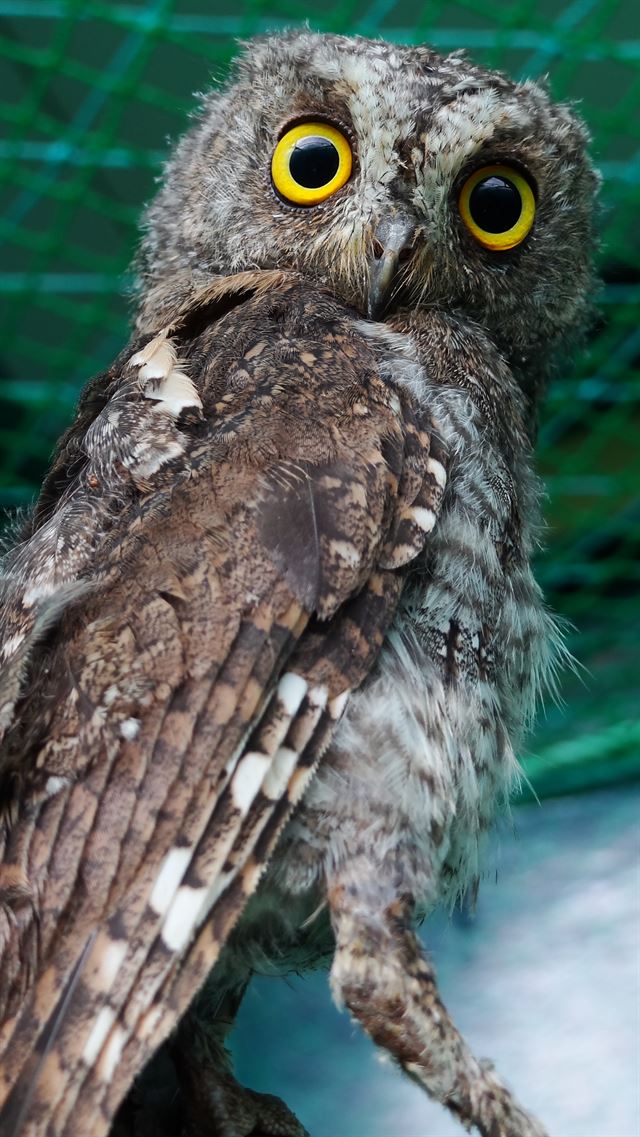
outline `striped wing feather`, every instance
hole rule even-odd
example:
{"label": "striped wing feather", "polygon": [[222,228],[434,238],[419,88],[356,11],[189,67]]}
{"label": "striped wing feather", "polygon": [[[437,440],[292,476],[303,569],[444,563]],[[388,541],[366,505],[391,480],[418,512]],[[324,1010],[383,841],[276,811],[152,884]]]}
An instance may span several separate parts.
{"label": "striped wing feather", "polygon": [[401,591],[404,566],[419,553],[438,507],[443,483],[431,431],[411,403],[378,377],[371,351],[342,306],[274,273],[217,287],[149,339],[130,346],[106,375],[88,387],[75,423],[62,441],[28,532],[8,559],[3,620],[4,670],[0,685],[2,827],[0,831],[0,1130],[8,1136],[103,1134],[135,1074],[179,1019],[211,967],[256,884],[290,812],[304,790],[349,695],[374,664]]}

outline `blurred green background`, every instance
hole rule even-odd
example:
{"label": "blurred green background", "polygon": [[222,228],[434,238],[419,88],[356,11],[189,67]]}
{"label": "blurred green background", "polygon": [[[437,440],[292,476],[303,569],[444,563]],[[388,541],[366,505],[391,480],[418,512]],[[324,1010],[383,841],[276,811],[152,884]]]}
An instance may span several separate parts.
{"label": "blurred green background", "polygon": [[[3,248],[1,266],[0,506],[29,504],[46,466],[53,442],[69,418],[81,385],[120,350],[128,335],[127,269],[135,245],[140,208],[150,196],[168,138],[180,133],[195,102],[193,94],[225,76],[236,38],[296,24],[310,14],[300,0],[150,0],[108,4],[91,0],[0,0],[0,51],[2,55],[0,181]],[[554,95],[578,101],[593,133],[593,152],[604,176],[600,261],[604,286],[588,346],[573,368],[557,377],[547,401],[540,439],[540,465],[547,487],[547,546],[537,571],[552,606],[574,624],[569,646],[586,670],[563,683],[564,707],[549,706],[526,758],[528,772],[539,795],[631,778],[640,772],[638,631],[640,627],[640,514],[638,438],[640,423],[640,25],[637,0],[532,0],[421,4],[413,0],[331,0],[310,21],[315,28],[409,41],[428,40],[443,51],[463,47],[481,62],[522,77],[548,73]]]}
{"label": "blurred green background", "polygon": [[[196,91],[224,78],[237,38],[296,24],[308,16],[314,28],[431,43],[444,51],[465,47],[475,59],[520,77],[548,73],[555,96],[577,101],[593,133],[593,153],[604,177],[600,222],[602,293],[585,351],[555,380],[544,410],[538,458],[548,491],[546,548],[536,568],[551,606],[573,625],[568,637],[582,676],[564,676],[564,706],[548,705],[524,763],[544,806],[524,805],[514,814],[518,843],[508,828],[493,847],[475,924],[464,915],[427,922],[424,934],[437,965],[446,1002],[478,1053],[490,1053],[526,1103],[539,1111],[555,1137],[640,1137],[638,989],[640,757],[640,489],[640,19],[637,0],[484,0],[421,4],[413,0],[326,0],[319,16],[297,0],[137,0],[109,3],[90,0],[0,0],[0,120],[0,211],[3,241],[0,268],[0,506],[23,506],[32,501],[52,448],[87,377],[106,367],[128,338],[128,270],[141,206],[150,197],[168,139],[182,132]],[[330,1005],[323,975],[300,983],[254,982],[247,996],[234,1042],[240,1076],[258,1089],[285,1094],[316,1137],[451,1137],[458,1127],[390,1068],[373,1064],[371,1046]],[[500,888],[490,887],[494,866],[500,865]]]}

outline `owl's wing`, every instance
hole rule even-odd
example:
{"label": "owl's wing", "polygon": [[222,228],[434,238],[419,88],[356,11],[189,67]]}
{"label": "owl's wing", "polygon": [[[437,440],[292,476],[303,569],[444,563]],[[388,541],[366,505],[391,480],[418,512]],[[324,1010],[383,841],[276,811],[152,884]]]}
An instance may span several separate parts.
{"label": "owl's wing", "polygon": [[284,822],[307,784],[348,696],[374,665],[402,589],[404,567],[420,552],[437,514],[444,482],[444,458],[427,415],[377,374],[374,356],[350,313],[334,300],[272,273],[217,285],[149,340],[136,343],[84,395],[75,424],[63,439],[28,532],[7,561],[3,618],[4,671],[0,683],[0,805],[0,1023],[0,1129],[3,1134],[103,1135],[134,1076],[185,1011],[260,878]]}

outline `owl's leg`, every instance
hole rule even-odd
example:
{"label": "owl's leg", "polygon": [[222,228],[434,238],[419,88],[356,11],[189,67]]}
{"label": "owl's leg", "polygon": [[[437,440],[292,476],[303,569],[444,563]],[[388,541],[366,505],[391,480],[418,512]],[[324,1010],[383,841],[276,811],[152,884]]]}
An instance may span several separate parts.
{"label": "owl's leg", "polygon": [[228,992],[213,1007],[210,989],[206,987],[183,1018],[171,1046],[171,1051],[179,1080],[182,1103],[182,1131],[180,1137],[309,1137],[308,1133],[285,1104],[275,1096],[256,1093],[239,1084],[233,1075],[230,1056],[225,1045],[226,1036],[231,1028],[248,981]]}
{"label": "owl's leg", "polygon": [[413,904],[411,898],[385,886],[381,878],[371,881],[371,869],[364,866],[362,877],[352,860],[347,876],[330,881],[329,900],[337,947],[330,976],[333,995],[339,1005],[345,1005],[377,1044],[385,1048],[408,1074],[461,1120],[467,1130],[475,1126],[482,1137],[546,1137],[541,1125],[518,1105],[487,1064],[475,1060],[440,999],[434,974],[412,927]]}

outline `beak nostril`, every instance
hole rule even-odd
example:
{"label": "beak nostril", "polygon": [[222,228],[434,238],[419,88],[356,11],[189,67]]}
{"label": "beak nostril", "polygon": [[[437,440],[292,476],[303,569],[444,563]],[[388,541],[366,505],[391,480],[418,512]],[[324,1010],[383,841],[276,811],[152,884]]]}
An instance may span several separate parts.
{"label": "beak nostril", "polygon": [[379,260],[383,255],[384,251],[384,247],[378,239],[374,237],[373,240],[373,255],[376,260]]}
{"label": "beak nostril", "polygon": [[399,253],[398,257],[399,263],[403,263],[411,259],[415,251],[415,243],[411,245],[403,247]]}

